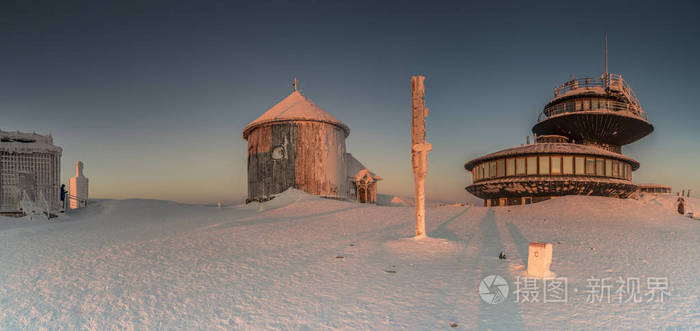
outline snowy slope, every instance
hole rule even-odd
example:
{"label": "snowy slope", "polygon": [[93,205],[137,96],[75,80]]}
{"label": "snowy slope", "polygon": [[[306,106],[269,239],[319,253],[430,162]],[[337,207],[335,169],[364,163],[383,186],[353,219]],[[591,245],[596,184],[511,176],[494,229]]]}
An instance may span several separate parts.
{"label": "snowy slope", "polygon": [[[74,328],[289,329],[450,329],[451,322],[464,329],[579,329],[700,328],[700,265],[699,254],[700,222],[676,215],[671,209],[650,200],[623,200],[594,197],[565,197],[533,205],[498,208],[448,206],[427,208],[427,230],[432,239],[417,241],[410,238],[414,229],[412,207],[373,206],[319,198],[290,190],[272,201],[220,209],[150,200],[105,200],[53,222],[36,219],[31,221],[0,218],[0,328]],[[566,304],[538,303],[514,303],[512,294],[500,305],[485,304],[478,295],[478,284],[486,275],[501,275],[511,285],[523,272],[529,241],[554,242],[553,273],[568,278],[569,300]],[[671,296],[663,303],[586,303],[585,289],[588,277],[669,277]],[[505,251],[509,260],[498,260],[499,251]]]}

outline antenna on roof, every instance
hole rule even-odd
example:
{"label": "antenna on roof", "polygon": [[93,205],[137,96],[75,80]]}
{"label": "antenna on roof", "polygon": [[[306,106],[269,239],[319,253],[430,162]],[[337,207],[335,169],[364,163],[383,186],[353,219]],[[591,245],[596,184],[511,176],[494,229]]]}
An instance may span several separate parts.
{"label": "antenna on roof", "polygon": [[607,77],[608,72],[607,57],[607,35],[605,32],[604,39],[604,73]]}
{"label": "antenna on roof", "polygon": [[293,91],[294,92],[298,91],[298,81],[295,76],[292,83]]}

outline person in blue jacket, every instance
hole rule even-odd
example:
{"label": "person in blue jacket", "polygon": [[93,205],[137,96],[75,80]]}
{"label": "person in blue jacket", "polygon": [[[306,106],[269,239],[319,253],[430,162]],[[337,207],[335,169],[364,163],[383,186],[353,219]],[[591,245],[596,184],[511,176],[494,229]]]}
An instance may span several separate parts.
{"label": "person in blue jacket", "polygon": [[63,208],[65,208],[65,201],[66,195],[65,184],[62,184],[60,190],[60,200],[62,204]]}

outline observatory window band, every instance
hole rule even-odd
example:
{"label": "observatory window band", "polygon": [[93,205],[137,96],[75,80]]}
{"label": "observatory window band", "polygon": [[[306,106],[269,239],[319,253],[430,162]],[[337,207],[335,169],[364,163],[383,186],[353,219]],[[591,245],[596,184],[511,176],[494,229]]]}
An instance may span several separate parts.
{"label": "observatory window band", "polygon": [[513,158],[508,158],[506,161],[506,176],[514,176],[515,174],[515,159]]}
{"label": "observatory window band", "polygon": [[549,116],[559,114],[572,112],[596,110],[611,110],[613,111],[628,110],[627,107],[619,102],[605,98],[592,97],[590,98],[579,98],[575,100],[561,102],[550,106],[545,109],[545,113]]}
{"label": "observatory window band", "polygon": [[595,175],[595,158],[588,158],[587,156],[586,161],[586,175]]}
{"label": "observatory window band", "polygon": [[549,156],[540,156],[539,159],[539,174],[543,175],[547,175],[550,174],[549,161]]}
{"label": "observatory window band", "polygon": [[505,159],[500,159],[496,161],[497,171],[497,177],[504,177],[506,172],[505,165]]}
{"label": "observatory window band", "polygon": [[604,176],[604,160],[602,159],[596,159],[596,175],[599,176]]}
{"label": "observatory window band", "polygon": [[623,178],[625,177],[625,168],[623,164],[621,163],[619,164],[620,168],[619,176]]}
{"label": "observatory window band", "polygon": [[521,175],[525,175],[526,161],[527,160],[523,157],[516,159],[516,175],[520,176]]}
{"label": "observatory window band", "polygon": [[577,175],[585,175],[585,158],[583,157],[575,157],[575,165],[574,169],[575,169],[574,173]]}
{"label": "observatory window band", "polygon": [[574,165],[572,156],[563,156],[562,159],[562,165],[563,171],[562,171],[564,175],[569,175],[573,174]]}
{"label": "observatory window band", "polygon": [[551,156],[551,174],[553,175],[557,174],[555,175],[561,174],[561,156]]}
{"label": "observatory window band", "polygon": [[588,157],[584,156],[558,155],[541,155],[534,156],[507,158],[501,158],[480,163],[474,166],[472,171],[473,181],[495,178],[514,177],[536,175],[549,175],[553,176],[566,175],[601,177],[609,177],[630,180],[632,172],[631,165],[624,162],[605,158]]}
{"label": "observatory window band", "polygon": [[527,157],[526,161],[527,165],[527,175],[536,175],[537,173],[537,157],[535,156],[531,156],[533,157]]}

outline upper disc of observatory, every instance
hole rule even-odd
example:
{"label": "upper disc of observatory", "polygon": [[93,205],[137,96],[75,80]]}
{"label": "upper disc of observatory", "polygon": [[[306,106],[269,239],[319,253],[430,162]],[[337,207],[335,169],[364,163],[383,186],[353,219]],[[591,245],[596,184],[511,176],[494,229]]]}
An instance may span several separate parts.
{"label": "upper disc of observatory", "polygon": [[649,134],[653,131],[653,126],[648,120],[647,115],[641,106],[630,86],[623,80],[621,75],[611,74],[605,74],[599,79],[590,78],[578,79],[573,79],[555,88],[555,96],[544,108],[538,119],[538,123],[532,129],[533,133],[540,135],[554,134],[566,136],[574,141],[599,145],[621,146],[634,142]]}

